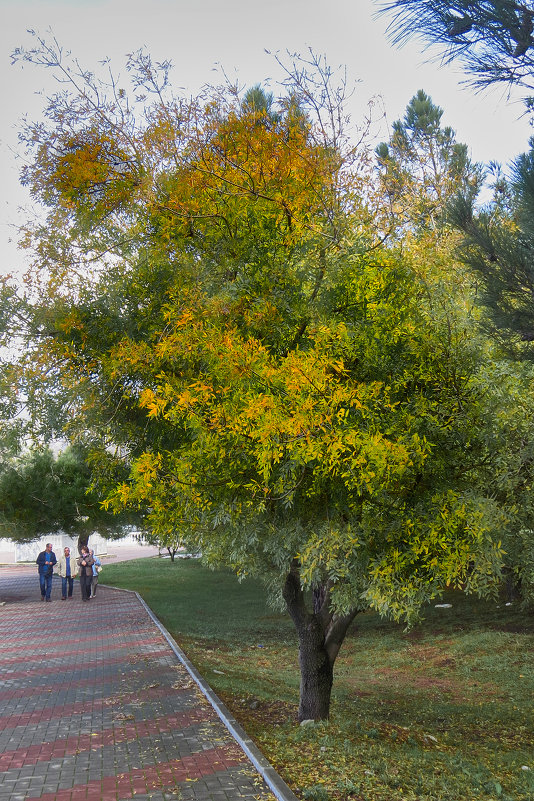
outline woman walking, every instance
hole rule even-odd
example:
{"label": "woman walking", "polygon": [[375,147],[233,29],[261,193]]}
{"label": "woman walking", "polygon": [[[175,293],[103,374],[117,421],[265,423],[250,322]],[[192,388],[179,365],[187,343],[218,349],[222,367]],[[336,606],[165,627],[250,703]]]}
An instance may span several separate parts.
{"label": "woman walking", "polygon": [[93,571],[93,563],[94,561],[87,546],[81,546],[80,555],[77,561],[79,568],[80,578],[80,582],[82,601],[86,601],[90,600]]}
{"label": "woman walking", "polygon": [[102,568],[102,566],[100,558],[94,554],[94,550],[90,549],[90,554],[93,559],[92,573],[92,577],[91,592],[90,597],[93,598],[96,596],[96,591],[98,583],[98,579],[99,573]]}

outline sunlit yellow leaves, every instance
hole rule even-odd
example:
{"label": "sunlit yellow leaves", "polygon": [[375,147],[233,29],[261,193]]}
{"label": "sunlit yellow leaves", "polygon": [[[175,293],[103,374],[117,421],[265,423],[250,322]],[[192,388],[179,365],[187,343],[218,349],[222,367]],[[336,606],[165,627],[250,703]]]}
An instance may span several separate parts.
{"label": "sunlit yellow leaves", "polygon": [[[162,234],[170,238],[180,235],[200,237],[207,252],[215,245],[221,258],[224,241],[233,259],[256,241],[262,248],[276,246],[287,249],[313,238],[326,222],[325,209],[333,206],[339,165],[336,154],[316,145],[303,117],[291,115],[270,116],[265,112],[251,111],[235,103],[223,111],[217,103],[207,104],[196,116],[197,129],[188,153],[188,161],[160,178],[154,208]],[[266,306],[247,311],[250,325],[263,324],[277,309]],[[162,127],[160,122],[154,135],[161,136]]]}
{"label": "sunlit yellow leaves", "polygon": [[145,488],[151,488],[157,477],[158,469],[161,464],[161,456],[146,452],[136,459],[132,472],[132,474],[137,483],[144,485]]}
{"label": "sunlit yellow leaves", "polygon": [[128,506],[131,502],[134,493],[131,485],[126,483],[120,483],[108,497],[103,500],[102,505],[106,510],[111,509],[119,510]]}
{"label": "sunlit yellow leaves", "polygon": [[[131,201],[136,187],[141,183],[143,170],[128,151],[111,135],[95,128],[88,128],[75,134],[56,141],[53,155],[48,166],[46,179],[58,195],[61,203],[76,210],[92,208],[102,214],[117,210],[126,203]],[[36,175],[34,179],[43,180],[44,174]]]}
{"label": "sunlit yellow leaves", "polygon": [[[306,349],[292,351],[283,359],[272,357],[258,339],[245,339],[230,322],[213,315],[209,300],[195,297],[195,308],[180,305],[177,315],[167,310],[165,331],[159,335],[152,353],[151,373],[153,384],[141,392],[140,403],[150,417],[162,416],[173,425],[179,425],[195,434],[195,461],[200,458],[213,466],[220,464],[230,486],[251,488],[251,500],[283,498],[286,505],[294,504],[298,496],[315,499],[324,484],[339,482],[350,505],[361,499],[394,492],[422,468],[432,449],[424,437],[404,429],[409,420],[383,381],[357,381],[337,353],[337,343],[351,343],[345,326],[322,327]],[[144,372],[148,365],[146,353],[124,342],[120,346],[125,365],[136,365]],[[191,358],[203,367],[193,380],[187,364]],[[174,368],[171,381],[166,364],[182,364],[182,374]],[[387,433],[380,430],[384,420],[389,420]],[[246,483],[239,477],[244,469],[249,474]],[[301,476],[310,475],[304,486]]]}
{"label": "sunlit yellow leaves", "polygon": [[163,414],[167,404],[165,399],[156,396],[152,389],[146,388],[141,392],[139,399],[139,405],[143,408],[147,408],[149,417],[157,417]]}

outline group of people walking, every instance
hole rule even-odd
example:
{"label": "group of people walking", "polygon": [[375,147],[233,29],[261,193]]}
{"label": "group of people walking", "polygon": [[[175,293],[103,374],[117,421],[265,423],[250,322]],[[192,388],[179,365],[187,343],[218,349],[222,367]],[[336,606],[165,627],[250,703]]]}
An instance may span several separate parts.
{"label": "group of people walking", "polygon": [[80,583],[82,601],[88,601],[96,596],[99,572],[102,568],[101,561],[87,546],[82,546],[78,559],[71,555],[70,549],[67,545],[58,561],[52,549],[52,543],[47,543],[45,549],[37,557],[36,562],[38,569],[41,594],[41,601],[51,602],[52,579],[54,574],[54,566],[57,565],[57,575],[61,578],[62,586],[62,601],[73,597],[74,580],[78,575]]}

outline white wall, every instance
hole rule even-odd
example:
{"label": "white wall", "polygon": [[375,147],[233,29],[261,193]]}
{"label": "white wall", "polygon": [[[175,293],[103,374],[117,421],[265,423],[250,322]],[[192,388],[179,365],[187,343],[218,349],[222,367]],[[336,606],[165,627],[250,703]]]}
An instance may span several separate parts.
{"label": "white wall", "polygon": [[[23,562],[34,562],[40,552],[44,550],[47,543],[52,542],[54,551],[58,559],[65,546],[70,546],[72,553],[77,553],[77,538],[74,539],[64,534],[55,534],[55,535],[44,537],[39,540],[24,544],[18,543],[6,538],[0,538],[0,564],[11,564]],[[99,555],[103,555],[107,553],[108,547],[108,542],[98,534],[92,534],[89,539],[89,547],[93,549]]]}

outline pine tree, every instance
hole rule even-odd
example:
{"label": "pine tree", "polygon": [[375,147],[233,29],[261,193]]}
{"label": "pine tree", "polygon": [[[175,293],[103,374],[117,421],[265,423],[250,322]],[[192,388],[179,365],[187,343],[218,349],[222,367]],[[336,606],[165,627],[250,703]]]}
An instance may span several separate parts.
{"label": "pine tree", "polygon": [[393,13],[393,20],[389,26],[392,40],[398,44],[418,36],[427,46],[436,46],[440,57],[447,62],[458,59],[463,63],[472,85],[478,88],[497,83],[522,86],[530,90],[534,89],[534,5],[531,0],[392,0],[381,0],[382,12]]}
{"label": "pine tree", "polygon": [[507,352],[522,358],[534,358],[534,223],[534,140],[531,140],[531,150],[519,156],[512,165],[511,178],[507,180],[499,174],[494,186],[493,201],[481,210],[476,209],[476,193],[462,193],[451,203],[449,215],[451,220],[464,235],[460,251],[461,260],[474,271],[480,282],[480,299],[487,312],[487,320],[494,338],[506,346]]}
{"label": "pine tree", "polygon": [[409,102],[403,119],[393,123],[391,137],[388,143],[381,143],[376,151],[381,172],[382,193],[389,203],[390,224],[401,230],[407,226],[416,231],[439,230],[443,225],[447,200],[462,189],[479,187],[482,179],[482,169],[470,161],[466,145],[457,142],[454,130],[449,126],[443,127],[441,123],[443,112],[423,90],[419,90]]}

